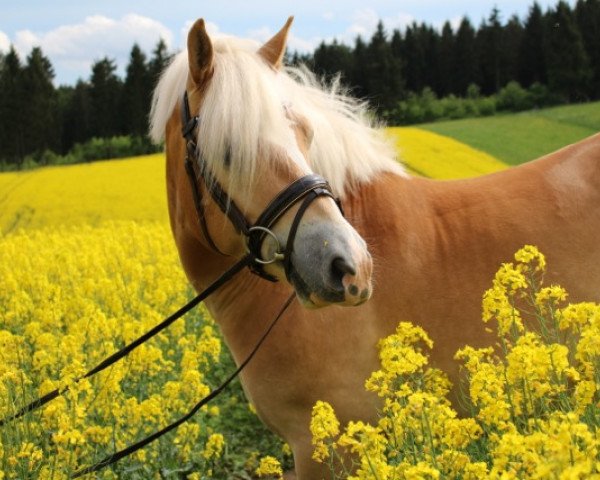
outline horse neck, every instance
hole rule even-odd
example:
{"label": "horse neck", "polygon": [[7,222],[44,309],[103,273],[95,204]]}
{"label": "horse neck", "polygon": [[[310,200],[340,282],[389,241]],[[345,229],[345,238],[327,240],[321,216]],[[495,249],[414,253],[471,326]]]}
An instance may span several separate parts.
{"label": "horse neck", "polygon": [[424,204],[420,201],[421,193],[413,184],[413,178],[401,176],[391,172],[383,172],[361,184],[344,199],[343,206],[347,219],[366,241],[368,245],[376,247],[383,237],[396,237],[398,228],[401,227],[398,221],[405,218],[407,222],[418,221],[419,215],[418,211]]}

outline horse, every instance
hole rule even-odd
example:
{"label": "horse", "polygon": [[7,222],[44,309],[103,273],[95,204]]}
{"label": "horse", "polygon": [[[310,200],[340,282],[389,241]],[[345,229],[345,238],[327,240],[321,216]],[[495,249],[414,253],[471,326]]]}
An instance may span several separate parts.
{"label": "horse", "polygon": [[[600,300],[600,134],[529,163],[475,179],[440,181],[409,176],[398,161],[395,152],[364,103],[345,94],[336,82],[325,85],[305,68],[284,67],[283,59],[292,18],[264,45],[232,37],[210,37],[201,18],[190,29],[185,50],[177,54],[163,74],[153,94],[150,132],[155,141],[165,140],[167,189],[170,224],[183,268],[194,289],[201,290],[246,253],[246,240],[211,196],[211,186],[218,184],[228,195],[227,206],[235,204],[251,225],[274,197],[300,177],[316,173],[327,179],[332,195],[320,195],[304,207],[296,203],[282,213],[258,246],[272,283],[245,269],[205,302],[237,364],[241,363],[286,299],[295,292],[294,300],[240,377],[245,393],[263,422],[291,446],[297,479],[328,478],[329,471],[311,459],[312,449],[309,427],[311,410],[317,399],[331,403],[342,425],[351,420],[376,421],[378,398],[364,389],[365,380],[379,368],[377,342],[394,331],[399,321],[408,320],[424,328],[435,341],[430,360],[456,383],[460,369],[452,356],[463,345],[488,346],[496,339],[481,321],[481,299],[499,265],[525,244],[537,245],[548,258],[547,282],[561,282],[575,299]],[[197,181],[200,198],[194,198],[184,163],[188,144],[182,134],[184,108],[198,116],[192,157],[205,165]],[[279,255],[280,245],[287,245],[288,266]],[[202,223],[197,219],[198,202],[202,210]],[[339,197],[343,212],[331,196]]]}

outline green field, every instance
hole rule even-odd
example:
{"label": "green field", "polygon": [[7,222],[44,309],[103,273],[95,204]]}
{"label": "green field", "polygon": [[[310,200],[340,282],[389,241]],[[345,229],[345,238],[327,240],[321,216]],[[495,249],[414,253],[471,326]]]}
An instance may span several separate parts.
{"label": "green field", "polygon": [[575,142],[600,131],[600,101],[586,104],[571,105],[507,115],[440,122],[420,125],[418,127],[453,138],[485,152],[509,164],[514,165],[529,161]]}

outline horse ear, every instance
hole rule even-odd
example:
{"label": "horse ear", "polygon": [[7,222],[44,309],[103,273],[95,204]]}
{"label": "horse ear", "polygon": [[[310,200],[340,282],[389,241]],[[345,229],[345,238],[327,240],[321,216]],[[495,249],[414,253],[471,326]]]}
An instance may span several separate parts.
{"label": "horse ear", "polygon": [[269,64],[274,68],[277,69],[281,68],[282,62],[286,47],[288,33],[294,18],[293,16],[290,16],[281,30],[266,43],[261,47],[258,53]]}
{"label": "horse ear", "polygon": [[189,67],[192,79],[197,86],[204,84],[209,79],[212,74],[213,66],[213,47],[210,39],[207,33],[204,19],[200,19],[195,22],[190,31],[187,38],[188,56]]}

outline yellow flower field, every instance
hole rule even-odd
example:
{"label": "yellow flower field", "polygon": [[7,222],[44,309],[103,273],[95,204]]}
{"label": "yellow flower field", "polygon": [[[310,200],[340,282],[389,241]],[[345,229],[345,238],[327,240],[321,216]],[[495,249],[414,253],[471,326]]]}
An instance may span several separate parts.
{"label": "yellow flower field", "polygon": [[[185,317],[127,358],[91,380],[74,384],[72,380],[94,366],[98,361],[141,334],[184,303],[192,293],[180,267],[167,219],[163,154],[128,159],[0,174],[0,417],[5,417],[36,397],[60,386],[70,385],[70,392],[34,413],[0,428],[0,479],[61,479],[146,435],[180,416],[223,377],[228,368],[218,333],[207,313],[201,310]],[[289,458],[278,441],[267,435],[244,403],[238,386],[216,405],[202,411],[193,421],[102,474],[100,478],[159,478],[212,478],[229,478],[233,470],[241,477],[281,475],[276,458]],[[505,167],[489,157],[456,142],[416,129],[390,129],[410,170],[432,177],[468,176]],[[220,414],[220,409],[230,409],[229,415]],[[248,435],[244,441],[235,436]]]}
{"label": "yellow flower field", "polygon": [[31,171],[0,174],[0,232],[5,234],[20,228],[30,229],[58,225],[98,225],[107,220],[126,220],[167,222],[168,217],[166,203],[164,154],[156,154],[140,157],[66,166],[47,167]]}
{"label": "yellow flower field", "polygon": [[442,179],[453,179],[473,177],[493,172],[507,168],[506,164],[487,154],[448,137],[414,127],[393,127],[386,130],[396,144],[402,163],[406,165],[408,171],[414,174],[431,178]]}
{"label": "yellow flower field", "polygon": [[[148,156],[59,167],[48,167],[32,171],[13,173],[0,173],[0,232],[5,234],[20,228],[38,228],[50,225],[99,225],[106,220],[167,221],[164,154],[157,154]],[[486,154],[454,140],[423,130],[407,127],[397,127],[386,129],[399,149],[400,158],[410,172],[427,177],[444,179],[468,177],[492,172],[507,167],[503,163]]]}
{"label": "yellow flower field", "polygon": [[[201,313],[189,315],[109,369],[88,380],[73,384],[73,380],[111,353],[139,336],[187,301],[189,291],[171,243],[170,232],[163,223],[106,222],[101,226],[62,227],[12,234],[0,240],[0,298],[2,325],[0,332],[0,417],[4,418],[29,401],[62,385],[70,385],[71,391],[37,411],[2,428],[0,467],[6,478],[65,478],[77,468],[100,459],[115,448],[120,449],[154,431],[187,412],[190,406],[209,391],[204,378],[219,358],[221,343],[209,318]],[[207,471],[211,460],[222,451],[211,430],[217,410],[205,410],[197,420],[179,429],[175,437],[149,446],[121,467],[142,462],[157,469],[172,464],[192,462]]]}

